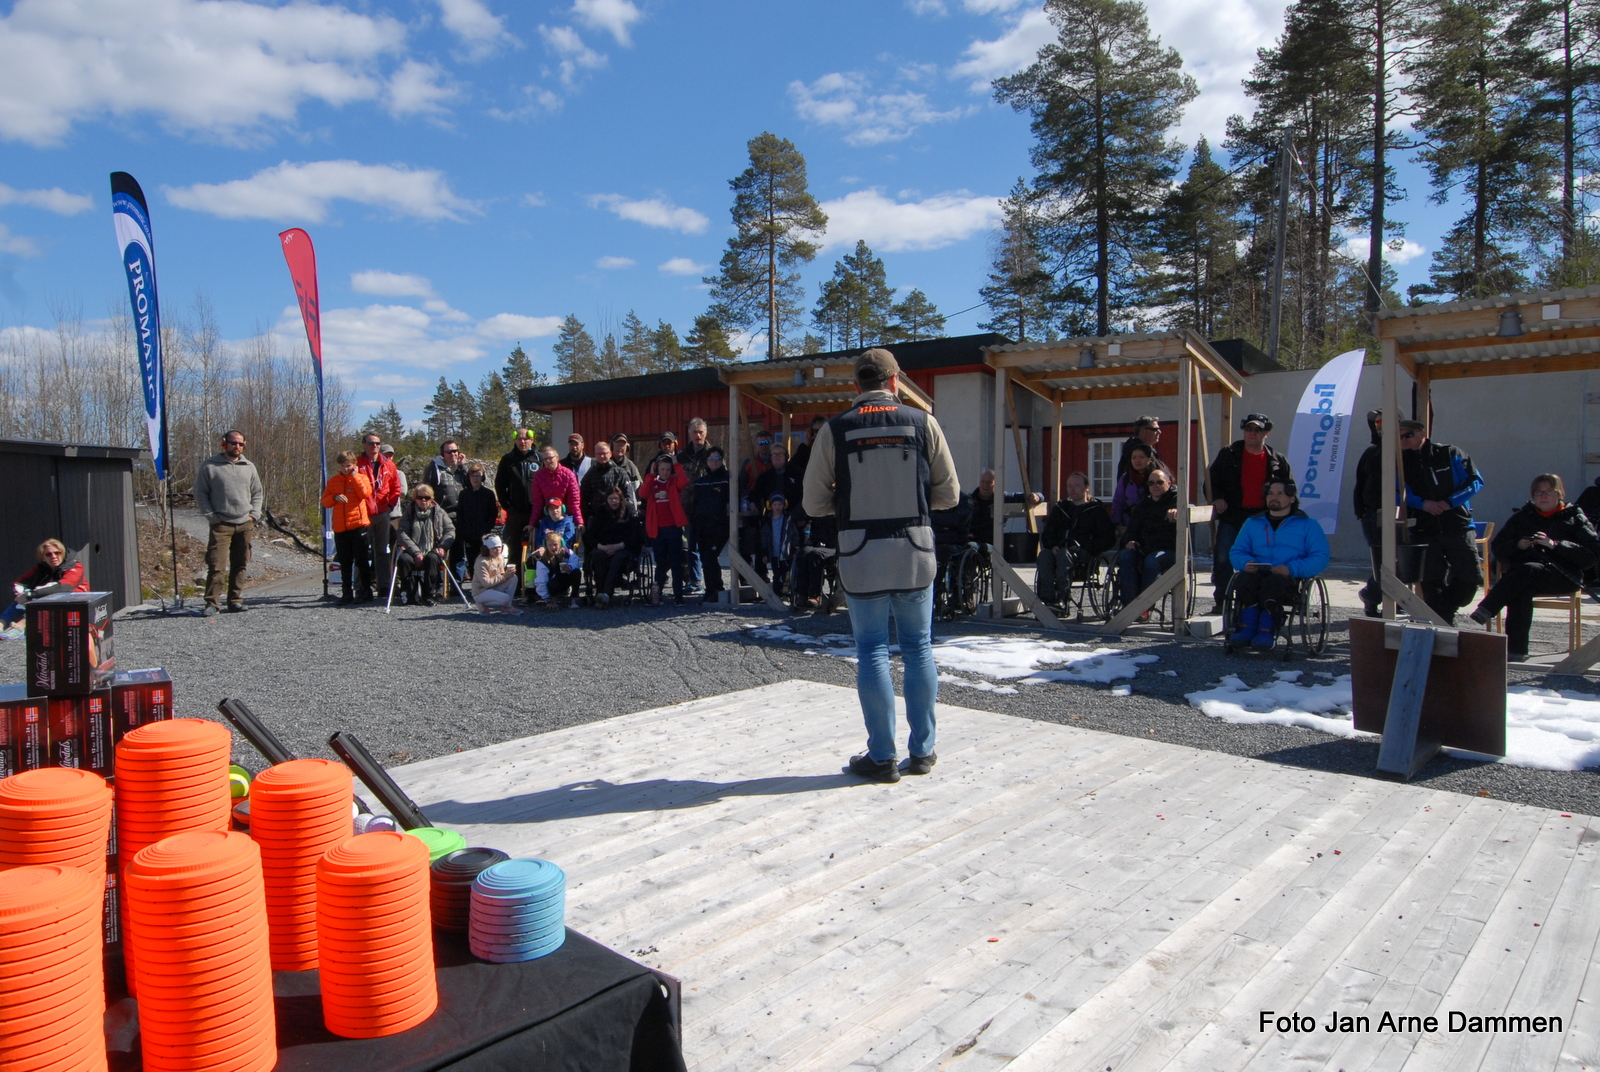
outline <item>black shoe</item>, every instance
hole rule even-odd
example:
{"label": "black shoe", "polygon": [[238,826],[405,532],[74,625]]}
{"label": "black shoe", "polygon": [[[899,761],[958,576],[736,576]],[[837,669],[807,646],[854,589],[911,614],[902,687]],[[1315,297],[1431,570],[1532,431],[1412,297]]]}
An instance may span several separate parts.
{"label": "black shoe", "polygon": [[204,612],[207,616],[219,614],[221,611],[219,605],[213,602],[206,602],[204,605]]}
{"label": "black shoe", "polygon": [[1469,613],[1469,618],[1481,627],[1487,628],[1492,620],[1492,616],[1484,611],[1481,606]]}
{"label": "black shoe", "polygon": [[352,605],[357,601],[351,592],[346,591],[338,601],[338,605],[345,606]]}
{"label": "black shoe", "polygon": [[915,775],[925,775],[931,772],[937,761],[937,753],[930,753],[925,756],[909,756],[901,770],[908,774]]}
{"label": "black shoe", "polygon": [[228,613],[242,613],[246,611],[246,606],[241,602],[229,603],[226,609]]}
{"label": "black shoe", "polygon": [[892,783],[900,781],[900,773],[895,760],[875,761],[866,753],[851,757],[847,769],[851,773],[868,780],[883,783]]}
{"label": "black shoe", "polygon": [[1381,608],[1376,604],[1363,604],[1363,611],[1365,616],[1371,618],[1377,618],[1381,617]]}
{"label": "black shoe", "polygon": [[420,604],[425,607],[432,607],[436,604],[434,598],[430,595],[422,595],[419,600]]}

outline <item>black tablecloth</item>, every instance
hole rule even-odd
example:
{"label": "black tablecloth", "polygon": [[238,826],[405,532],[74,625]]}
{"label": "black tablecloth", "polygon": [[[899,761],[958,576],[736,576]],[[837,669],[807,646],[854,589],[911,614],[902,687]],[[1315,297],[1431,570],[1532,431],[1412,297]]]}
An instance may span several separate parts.
{"label": "black tablecloth", "polygon": [[[398,1035],[369,1040],[348,1040],[332,1035],[323,1026],[317,971],[275,973],[280,1072],[515,1072],[534,1069],[609,1072],[684,1072],[679,1038],[677,997],[665,978],[569,929],[563,948],[535,962],[489,965],[470,956],[464,936],[435,932],[435,959],[438,970],[439,1008],[426,1022]],[[138,1052],[136,1006],[120,985],[120,964],[108,967],[109,998],[107,1030],[112,1072],[134,1072],[142,1067]]]}

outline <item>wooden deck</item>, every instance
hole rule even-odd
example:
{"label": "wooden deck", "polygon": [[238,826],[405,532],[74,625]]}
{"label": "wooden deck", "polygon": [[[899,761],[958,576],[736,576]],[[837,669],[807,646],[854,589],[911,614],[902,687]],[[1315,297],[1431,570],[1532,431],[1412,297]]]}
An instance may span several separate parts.
{"label": "wooden deck", "polygon": [[[1589,971],[1600,932],[1600,821],[1496,801],[1277,765],[941,704],[938,766],[932,775],[880,787],[836,773],[864,738],[853,691],[807,682],[792,682],[594,723],[396,769],[393,773],[437,823],[463,829],[469,842],[551,859],[567,870],[570,925],[682,980],[689,1068],[1037,1070],[1528,1069],[1600,1067],[1600,972]],[[1474,1033],[1447,1030],[1449,1013],[1561,1017],[1562,1031]],[[1315,1031],[1260,1030],[1261,1011],[1314,1017]],[[1439,1018],[1437,1032],[1380,1030],[1382,1014]],[[1368,1017],[1368,1030],[1334,1034],[1323,1029],[1331,1013]]]}

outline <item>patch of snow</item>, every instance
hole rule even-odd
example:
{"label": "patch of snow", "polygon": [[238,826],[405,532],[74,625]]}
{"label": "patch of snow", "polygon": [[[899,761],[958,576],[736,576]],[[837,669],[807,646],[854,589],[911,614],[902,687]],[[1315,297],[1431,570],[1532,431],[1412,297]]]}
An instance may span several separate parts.
{"label": "patch of snow", "polygon": [[1115,697],[1130,697],[1133,691],[1131,685],[1127,684],[1120,684],[1112,686],[1111,695]]}
{"label": "patch of snow", "polygon": [[1227,675],[1218,686],[1186,695],[1190,704],[1209,716],[1237,724],[1271,724],[1306,727],[1338,736],[1350,737],[1356,734],[1351,717],[1352,692],[1350,675],[1341,675],[1329,684],[1301,685],[1283,678],[1285,673],[1298,677],[1298,672],[1279,672],[1275,681],[1253,689],[1235,675]]}
{"label": "patch of snow", "polygon": [[1017,695],[1019,690],[1010,686],[993,684],[993,682],[980,680],[975,681],[962,678],[950,673],[939,673],[938,678],[939,682],[946,683],[985,692],[1007,695]]}
{"label": "patch of snow", "polygon": [[1178,672],[1174,670],[1164,670],[1158,672],[1163,676],[1175,678],[1179,676]]}

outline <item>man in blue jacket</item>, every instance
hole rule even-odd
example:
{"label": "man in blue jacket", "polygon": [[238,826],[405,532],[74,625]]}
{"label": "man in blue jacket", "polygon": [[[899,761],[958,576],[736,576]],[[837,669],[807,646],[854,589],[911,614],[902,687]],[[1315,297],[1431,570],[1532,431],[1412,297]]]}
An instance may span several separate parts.
{"label": "man in blue jacket", "polygon": [[1453,446],[1428,439],[1424,424],[1413,419],[1398,422],[1403,461],[1406,507],[1415,520],[1413,541],[1428,544],[1422,581],[1423,601],[1451,626],[1458,611],[1472,600],[1481,582],[1482,565],[1475,543],[1470,500],[1485,486],[1470,458]]}
{"label": "man in blue jacket", "polygon": [[1275,625],[1283,623],[1283,607],[1293,604],[1298,595],[1299,581],[1323,573],[1330,560],[1330,547],[1319,524],[1300,511],[1297,489],[1293,481],[1270,481],[1265,492],[1266,513],[1245,520],[1229,552],[1235,575],[1233,582],[1238,604],[1242,609],[1238,631],[1230,638],[1233,643],[1272,648]]}

